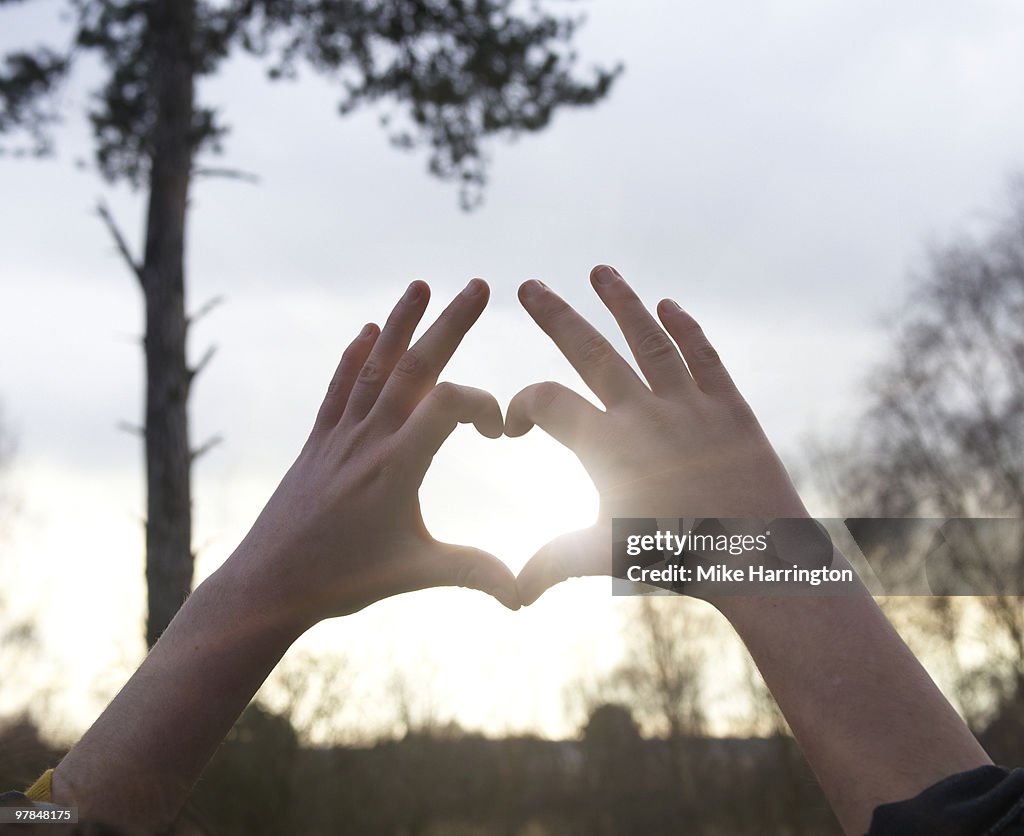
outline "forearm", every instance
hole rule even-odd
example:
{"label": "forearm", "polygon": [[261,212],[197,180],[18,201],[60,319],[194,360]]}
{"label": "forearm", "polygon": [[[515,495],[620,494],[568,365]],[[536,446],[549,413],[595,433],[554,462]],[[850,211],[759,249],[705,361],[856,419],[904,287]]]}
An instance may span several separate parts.
{"label": "forearm", "polygon": [[950,774],[990,763],[990,759],[869,595],[851,597],[735,598],[717,604],[743,639],[782,710],[846,833],[860,835],[867,831],[873,811],[879,804],[908,798]]}
{"label": "forearm", "polygon": [[[603,522],[630,517],[703,517],[772,519],[804,515],[804,508],[783,465],[698,322],[669,299],[658,304],[656,320],[617,271],[603,264],[591,271],[592,285],[621,328],[646,384],[591,324],[543,284],[531,280],[520,287],[520,300],[536,322],[554,341],[604,406],[603,412],[576,394],[551,382],[525,388],[509,404],[505,433],[515,438],[538,425],[576,452],[599,488]],[[860,836],[879,803],[908,797],[946,775],[988,763],[988,757],[866,593],[848,598],[727,598],[714,601],[746,643],[794,731],[846,831]],[[601,525],[552,540],[538,551],[519,574],[522,603],[530,604],[548,587],[567,576],[608,573],[607,528]]]}
{"label": "forearm", "polygon": [[243,568],[250,556],[239,550],[191,595],[136,673],[54,772],[53,792],[56,802],[78,805],[82,818],[112,824],[132,833],[153,833],[173,820],[202,769],[250,699],[303,628],[278,615],[271,596],[257,589]]}
{"label": "forearm", "polygon": [[473,423],[481,433],[496,439],[504,429],[499,405],[490,393],[436,380],[464,336],[486,306],[489,288],[481,279],[473,279],[410,349],[409,344],[428,302],[429,287],[413,281],[381,330],[369,323],[344,351],[305,445],[240,547],[186,602],[135,675],[53,773],[53,795],[56,801],[77,805],[84,818],[114,825],[127,832],[152,833],[171,822],[209,758],[262,682],[296,638],[318,621],[355,612],[383,598],[433,586],[464,585],[486,590],[514,610],[520,606],[515,578],[501,560],[478,549],[435,541],[423,527],[417,494],[433,455],[459,423]]}

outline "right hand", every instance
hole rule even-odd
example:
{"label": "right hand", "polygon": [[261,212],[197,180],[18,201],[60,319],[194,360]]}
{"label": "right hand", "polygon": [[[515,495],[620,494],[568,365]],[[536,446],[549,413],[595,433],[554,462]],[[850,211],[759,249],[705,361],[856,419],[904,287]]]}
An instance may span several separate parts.
{"label": "right hand", "polygon": [[646,380],[646,384],[608,341],[568,304],[538,280],[521,285],[518,297],[530,315],[553,341],[605,406],[604,412],[561,384],[546,382],[528,386],[514,397],[506,413],[505,434],[517,438],[537,425],[575,453],[600,491],[599,520],[590,528],[562,535],[540,548],[518,575],[519,598],[524,606],[533,602],[548,588],[570,577],[611,573],[611,519],[616,517],[757,518],[802,517],[808,514],[789,477],[755,417],[697,322],[670,299],[658,304],[659,325],[629,285],[612,268],[601,265],[591,272],[591,284],[617,321]]}
{"label": "right hand", "polygon": [[391,595],[437,586],[464,586],[485,591],[513,610],[519,607],[515,577],[497,557],[476,548],[437,541],[428,533],[420,512],[418,490],[435,453],[459,423],[473,423],[485,437],[500,438],[503,426],[499,405],[488,392],[436,380],[488,301],[487,283],[476,278],[458,295],[412,348],[409,341],[427,306],[430,290],[424,282],[414,282],[396,305],[382,331],[370,323],[344,353],[307,442],[233,558],[255,599],[268,602],[266,607],[302,630],[325,618],[349,614]]}

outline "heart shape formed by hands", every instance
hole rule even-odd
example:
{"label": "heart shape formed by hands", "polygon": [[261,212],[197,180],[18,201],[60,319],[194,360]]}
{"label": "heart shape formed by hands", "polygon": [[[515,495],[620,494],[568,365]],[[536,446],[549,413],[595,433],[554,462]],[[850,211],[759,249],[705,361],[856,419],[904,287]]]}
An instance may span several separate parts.
{"label": "heart shape formed by hands", "polygon": [[[645,381],[592,325],[540,281],[531,280],[520,286],[519,300],[604,405],[603,411],[564,386],[549,381],[528,386],[511,400],[504,420],[495,397],[481,390],[436,380],[486,305],[489,291],[482,279],[472,280],[413,346],[408,345],[430,297],[426,283],[413,281],[382,329],[368,324],[343,354],[307,443],[247,538],[258,569],[275,587],[280,605],[304,623],[353,612],[383,597],[432,586],[457,585],[484,590],[512,609],[533,603],[547,588],[569,577],[610,573],[611,520],[615,517],[798,517],[807,514],[784,468],[715,351],[694,319],[673,302],[662,300],[654,317],[616,270],[602,265],[592,270],[590,282],[621,328]],[[537,425],[576,454],[600,493],[599,518],[592,527],[562,535],[540,548],[516,577],[496,556],[472,547],[439,542],[426,531],[417,493],[435,453],[458,423],[472,423],[484,437],[519,437]],[[267,554],[290,554],[287,566],[260,558]]]}
{"label": "heart shape formed by hands", "polygon": [[[343,354],[307,442],[242,544],[216,573],[191,596],[128,684],[50,776],[53,798],[80,806],[84,816],[137,833],[164,831],[231,722],[294,640],[318,620],[355,611],[382,598],[429,586],[458,585],[484,589],[513,610],[533,602],[550,586],[568,577],[606,573],[611,569],[611,520],[616,517],[673,518],[770,518],[807,516],[792,483],[752,413],[696,321],[670,300],[659,303],[656,320],[617,272],[601,265],[590,274],[593,286],[620,326],[643,379],[585,319],[539,281],[522,285],[519,299],[604,405],[602,410],[563,386],[548,381],[528,386],[513,398],[504,417],[492,394],[436,379],[487,302],[487,284],[474,279],[410,349],[409,345],[430,293],[424,282],[413,282],[382,328],[369,324]],[[731,621],[745,640],[830,797],[847,833],[863,833],[880,800],[909,798],[945,775],[986,764],[989,759],[868,596],[847,596],[795,608],[780,618],[758,607]],[[481,550],[437,541],[424,526],[417,493],[433,457],[458,423],[472,423],[485,438],[519,437],[537,425],[576,454],[600,493],[597,524],[556,538],[541,548],[516,576],[496,557]],[[856,673],[871,673],[858,688]]]}

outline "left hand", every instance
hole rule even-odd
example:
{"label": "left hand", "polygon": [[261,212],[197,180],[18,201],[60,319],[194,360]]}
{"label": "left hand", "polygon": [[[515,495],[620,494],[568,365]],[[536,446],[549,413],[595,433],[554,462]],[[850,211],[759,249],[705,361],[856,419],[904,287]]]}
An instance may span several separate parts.
{"label": "left hand", "polygon": [[244,562],[240,573],[256,585],[257,599],[279,616],[303,629],[325,618],[353,613],[382,598],[422,588],[454,585],[484,590],[513,610],[519,607],[515,577],[499,559],[478,549],[436,541],[427,530],[421,516],[417,492],[435,453],[458,423],[473,423],[481,434],[494,439],[503,434],[503,419],[495,398],[482,390],[435,381],[488,301],[486,282],[474,278],[412,347],[407,347],[428,303],[429,287],[414,281],[392,312],[382,331],[368,324],[344,352],[306,444],[234,556]]}
{"label": "left hand", "polygon": [[592,285],[617,322],[646,380],[642,378],[597,330],[560,297],[537,280],[522,284],[519,298],[529,314],[549,336],[605,406],[603,411],[562,385],[548,381],[529,386],[512,399],[506,415],[506,435],[519,437],[537,425],[576,453],[600,493],[599,520],[590,528],[562,535],[541,548],[522,569],[518,580],[521,603],[531,605],[546,589],[570,577],[611,574],[612,519],[617,517],[734,518],[804,517],[808,514],[783,466],[754,415],[697,322],[670,299],[657,306],[658,322],[616,270],[601,264],[591,272]]}

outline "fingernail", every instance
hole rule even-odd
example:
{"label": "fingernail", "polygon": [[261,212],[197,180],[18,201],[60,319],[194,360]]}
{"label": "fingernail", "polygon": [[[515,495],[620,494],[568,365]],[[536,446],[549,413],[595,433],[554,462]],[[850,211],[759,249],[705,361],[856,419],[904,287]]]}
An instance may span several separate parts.
{"label": "fingernail", "polygon": [[369,337],[373,330],[375,326],[371,323],[369,323],[364,326],[359,335],[360,338],[364,338]]}
{"label": "fingernail", "polygon": [[467,297],[471,297],[479,295],[483,290],[485,286],[485,282],[481,279],[475,278],[471,280],[463,291],[463,295]]}
{"label": "fingernail", "polygon": [[522,288],[524,295],[531,297],[538,295],[548,288],[543,283],[535,279],[531,279],[524,284]]}
{"label": "fingernail", "polygon": [[674,300],[668,299],[666,302],[667,306],[671,311],[675,312],[679,312],[682,310],[680,305]]}
{"label": "fingernail", "polygon": [[423,290],[419,282],[412,282],[409,286],[403,297],[403,302],[413,302],[420,298]]}
{"label": "fingernail", "polygon": [[593,272],[593,276],[596,283],[603,285],[607,285],[613,281],[618,277],[617,273],[610,267],[606,265],[599,265]]}

